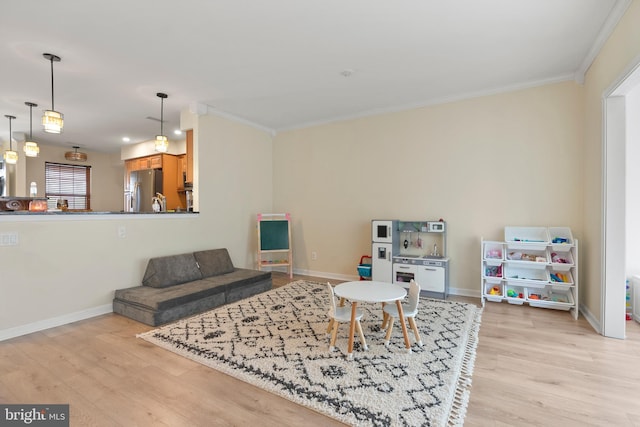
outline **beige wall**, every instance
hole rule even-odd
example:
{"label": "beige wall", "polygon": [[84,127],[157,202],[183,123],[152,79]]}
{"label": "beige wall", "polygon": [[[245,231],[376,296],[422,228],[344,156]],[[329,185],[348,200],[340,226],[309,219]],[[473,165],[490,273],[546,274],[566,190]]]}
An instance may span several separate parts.
{"label": "beige wall", "polygon": [[64,153],[73,150],[69,148],[51,146],[40,144],[40,155],[34,158],[26,157],[25,195],[29,195],[29,186],[31,182],[37,182],[38,196],[43,197],[45,193],[45,161],[60,163],[91,166],[91,207],[94,212],[117,211],[123,210],[123,197],[124,163],[120,159],[119,154],[111,154],[80,150],[88,155],[88,160],[84,162],[77,162],[69,161],[64,158]]}
{"label": "beige wall", "polygon": [[271,136],[267,133],[249,126],[211,115],[198,117],[198,131],[194,133],[194,156],[198,157],[197,184],[196,190],[199,196],[199,211],[206,214],[207,220],[201,224],[203,242],[221,240],[229,250],[235,265],[250,268],[255,268],[257,246],[256,217],[258,213],[271,211],[272,203],[272,177],[273,173]]}
{"label": "beige wall", "polygon": [[[110,311],[114,289],[139,285],[149,257],[175,254],[210,248],[227,247],[235,265],[241,267],[253,267],[256,247],[255,213],[271,210],[272,190],[272,149],[270,135],[247,126],[210,116],[189,119],[200,124],[196,139],[200,155],[199,173],[201,197],[200,215],[98,215],[58,216],[52,220],[34,216],[0,216],[0,233],[15,232],[20,240],[18,246],[0,246],[0,339]],[[117,237],[122,226],[126,232],[126,238]]]}
{"label": "beige wall", "polygon": [[[478,295],[480,271],[480,238],[503,240],[503,226],[570,226],[578,239],[582,230],[582,183],[583,95],[581,87],[571,81],[525,90],[473,99],[437,106],[290,131],[276,135],[274,143],[274,210],[292,213],[295,267],[313,272],[325,272],[356,276],[355,268],[361,255],[370,253],[370,220],[375,219],[436,220],[443,217],[448,223],[448,243],[451,260],[451,287],[458,293]],[[310,251],[317,251],[317,261],[311,261]]]}
{"label": "beige wall", "polygon": [[588,71],[585,80],[585,133],[584,150],[581,160],[584,166],[584,172],[582,190],[584,194],[584,244],[581,248],[582,273],[581,280],[581,300],[587,310],[597,319],[601,319],[601,300],[602,251],[603,243],[601,234],[603,226],[602,201],[602,161],[602,135],[603,131],[602,118],[603,113],[602,108],[603,94],[621,75],[640,53],[640,2],[634,0]]}

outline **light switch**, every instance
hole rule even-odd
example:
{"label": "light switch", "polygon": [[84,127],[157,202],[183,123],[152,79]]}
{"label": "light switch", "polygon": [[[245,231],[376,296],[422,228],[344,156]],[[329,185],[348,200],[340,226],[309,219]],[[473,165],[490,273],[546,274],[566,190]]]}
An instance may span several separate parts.
{"label": "light switch", "polygon": [[0,234],[0,246],[14,246],[18,245],[19,241],[17,232],[11,232],[7,233],[4,233]]}

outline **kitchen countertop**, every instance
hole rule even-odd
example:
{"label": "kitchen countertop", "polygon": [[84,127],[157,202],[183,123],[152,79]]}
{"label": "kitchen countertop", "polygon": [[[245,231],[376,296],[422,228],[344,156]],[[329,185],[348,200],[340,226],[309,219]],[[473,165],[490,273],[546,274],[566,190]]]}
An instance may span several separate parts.
{"label": "kitchen countertop", "polygon": [[448,261],[449,257],[440,256],[422,255],[424,256],[408,255],[393,255],[394,260],[395,259],[417,260],[423,260],[444,261]]}
{"label": "kitchen countertop", "polygon": [[22,210],[18,211],[0,211],[0,216],[11,215],[25,216],[23,215],[35,216],[37,215],[42,216],[76,215],[165,215],[169,214],[173,215],[190,214],[198,214],[199,212],[176,211],[160,212],[134,212],[112,211],[52,211],[34,212],[26,210]]}

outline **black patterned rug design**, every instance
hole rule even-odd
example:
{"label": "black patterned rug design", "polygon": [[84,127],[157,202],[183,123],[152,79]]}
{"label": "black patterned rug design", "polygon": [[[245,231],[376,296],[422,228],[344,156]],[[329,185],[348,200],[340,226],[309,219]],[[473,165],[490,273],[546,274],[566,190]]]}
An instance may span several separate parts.
{"label": "black patterned rug design", "polygon": [[413,353],[406,353],[400,325],[396,322],[389,347],[384,346],[384,331],[380,330],[381,312],[379,304],[360,304],[365,313],[362,323],[369,350],[363,351],[356,336],[353,360],[347,360],[348,324],[340,325],[335,352],[329,352],[329,340],[326,334],[329,296],[325,284],[307,281],[295,281],[287,285],[139,335],[147,341],[349,424],[367,426],[431,426],[462,425],[467,407],[482,309],[470,304],[421,298],[416,320],[424,345],[418,348],[409,329]]}

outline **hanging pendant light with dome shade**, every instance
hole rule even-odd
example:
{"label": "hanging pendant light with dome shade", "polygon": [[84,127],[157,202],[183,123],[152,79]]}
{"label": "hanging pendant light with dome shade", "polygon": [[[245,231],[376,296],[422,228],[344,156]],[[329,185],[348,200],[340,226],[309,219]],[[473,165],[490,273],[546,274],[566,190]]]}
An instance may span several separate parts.
{"label": "hanging pendant light with dome shade", "polygon": [[163,104],[164,100],[169,96],[164,93],[158,93],[156,94],[161,100],[161,117],[160,121],[161,127],[160,135],[157,135],[155,141],[155,151],[160,152],[167,152],[169,144],[167,137],[163,133]]}
{"label": "hanging pendant light with dome shade", "polygon": [[42,123],[45,132],[58,134],[61,133],[64,125],[63,114],[55,110],[54,101],[54,85],[53,62],[60,62],[61,58],[55,54],[45,53],[43,55],[45,59],[49,60],[51,64],[51,83],[52,105],[51,110],[45,110],[42,119]]}
{"label": "hanging pendant light with dome shade", "polygon": [[39,147],[37,143],[33,142],[32,131],[32,111],[33,107],[37,107],[37,104],[30,102],[25,102],[25,105],[29,106],[30,112],[30,129],[29,140],[24,143],[23,149],[27,157],[37,157],[39,153]]}
{"label": "hanging pendant light with dome shade", "polygon": [[10,149],[5,152],[3,156],[4,160],[7,164],[16,164],[18,160],[18,153],[12,149],[12,132],[11,121],[17,117],[10,115],[5,115],[5,117],[9,119],[9,135]]}
{"label": "hanging pendant light with dome shade", "polygon": [[81,148],[78,146],[73,146],[74,150],[73,152],[66,152],[65,154],[65,158],[66,160],[75,161],[86,161],[87,159],[87,154],[82,152],[78,152],[78,148]]}

